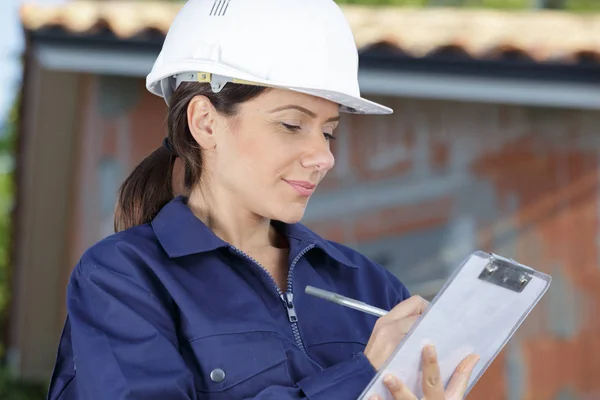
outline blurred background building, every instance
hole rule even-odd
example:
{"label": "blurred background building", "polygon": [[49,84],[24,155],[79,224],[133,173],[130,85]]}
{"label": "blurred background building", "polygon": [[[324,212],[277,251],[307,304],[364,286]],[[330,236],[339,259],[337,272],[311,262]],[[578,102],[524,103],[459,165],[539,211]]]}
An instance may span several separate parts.
{"label": "blurred background building", "polygon": [[[600,399],[600,55],[600,14],[534,9],[553,8],[600,9],[599,1],[437,1],[446,7],[375,7],[371,5],[344,5],[361,52],[361,86],[363,94],[395,109],[394,116],[346,116],[333,145],[337,164],[311,202],[304,222],[325,236],[360,250],[396,274],[413,293],[432,298],[461,259],[476,248],[496,252],[553,275],[553,287],[472,392],[471,399],[549,400]],[[25,4],[20,15],[25,31],[24,72],[17,120],[15,190],[9,262],[11,300],[7,308],[4,340],[7,366],[21,378],[48,380],[65,314],[65,288],[72,268],[87,247],[112,232],[113,210],[119,185],[135,165],[161,144],[166,133],[164,101],[146,92],[144,82],[180,2],[88,2],[78,1],[57,5]],[[502,11],[484,6],[530,9]]]}

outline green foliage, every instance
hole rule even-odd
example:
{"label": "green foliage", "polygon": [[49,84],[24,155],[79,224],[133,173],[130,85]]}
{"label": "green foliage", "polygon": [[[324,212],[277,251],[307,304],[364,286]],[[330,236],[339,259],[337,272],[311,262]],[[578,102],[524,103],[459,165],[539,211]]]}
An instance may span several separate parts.
{"label": "green foliage", "polygon": [[17,136],[18,102],[16,102],[4,127],[5,131],[0,136],[0,309],[4,315],[10,293],[9,282],[10,278],[9,273],[9,256],[11,241],[11,213],[14,197],[13,177],[15,145]]}
{"label": "green foliage", "polygon": [[0,400],[41,400],[45,399],[46,393],[46,386],[36,382],[31,382],[15,379],[5,370],[0,370]]}
{"label": "green foliage", "polygon": [[572,11],[600,11],[600,1],[596,0],[567,0],[565,5],[565,9]]}
{"label": "green foliage", "polygon": [[571,11],[600,11],[600,1],[596,0],[335,0],[340,4],[356,4],[376,6],[401,6],[424,7],[433,7],[440,6],[473,8],[516,9],[532,9],[538,7],[565,9]]}

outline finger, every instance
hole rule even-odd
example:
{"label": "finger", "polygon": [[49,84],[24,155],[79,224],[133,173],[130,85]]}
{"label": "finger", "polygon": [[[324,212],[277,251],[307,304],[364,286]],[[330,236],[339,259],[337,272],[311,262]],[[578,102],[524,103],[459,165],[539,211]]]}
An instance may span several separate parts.
{"label": "finger", "polygon": [[447,398],[451,398],[462,399],[468,386],[469,380],[472,374],[472,372],[479,360],[479,355],[470,355],[463,360],[457,367],[447,387],[446,392]]}
{"label": "finger", "polygon": [[408,316],[417,315],[422,314],[429,304],[426,300],[419,296],[415,295],[401,302],[397,305],[386,315],[393,319],[398,318],[404,318]]}
{"label": "finger", "polygon": [[428,345],[424,347],[423,354],[423,371],[422,388],[425,400],[443,400],[445,397],[443,383],[442,383],[440,371],[436,353],[433,345]]}
{"label": "finger", "polygon": [[398,379],[391,375],[389,375],[384,378],[384,383],[387,388],[392,395],[394,400],[417,400],[416,396]]}

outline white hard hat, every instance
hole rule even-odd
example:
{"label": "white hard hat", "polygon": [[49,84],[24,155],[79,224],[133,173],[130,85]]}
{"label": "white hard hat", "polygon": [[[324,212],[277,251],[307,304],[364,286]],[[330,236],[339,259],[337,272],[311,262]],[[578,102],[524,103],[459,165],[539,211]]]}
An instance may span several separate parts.
{"label": "white hard hat", "polygon": [[160,53],[145,83],[149,91],[164,98],[167,102],[179,83],[187,81],[211,82],[213,91],[217,92],[228,82],[283,88],[327,99],[339,104],[342,112],[365,114],[390,114],[391,109],[360,97],[358,79],[358,52],[351,29],[343,13],[333,0],[188,0],[172,23]]}

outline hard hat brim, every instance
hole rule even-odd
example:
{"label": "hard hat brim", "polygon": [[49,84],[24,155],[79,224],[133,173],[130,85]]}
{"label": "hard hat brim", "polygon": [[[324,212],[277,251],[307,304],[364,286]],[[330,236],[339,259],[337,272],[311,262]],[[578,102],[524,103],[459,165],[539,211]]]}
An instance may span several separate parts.
{"label": "hard hat brim", "polygon": [[[153,70],[146,79],[146,87],[151,93],[164,98],[167,103],[172,92],[175,88],[175,75],[189,73],[191,78],[186,81],[194,81],[193,76],[199,75],[200,72],[209,73],[232,78],[245,83],[290,90],[296,92],[310,95],[331,101],[340,105],[340,112],[355,114],[376,114],[381,115],[392,114],[394,110],[390,108],[359,96],[332,90],[319,89],[293,86],[281,82],[277,82],[261,79],[239,70],[224,65],[211,62],[199,62],[195,60],[188,63],[177,63],[177,68],[158,70]],[[165,80],[170,80],[173,82],[165,84]],[[169,86],[173,90],[168,90]]]}

